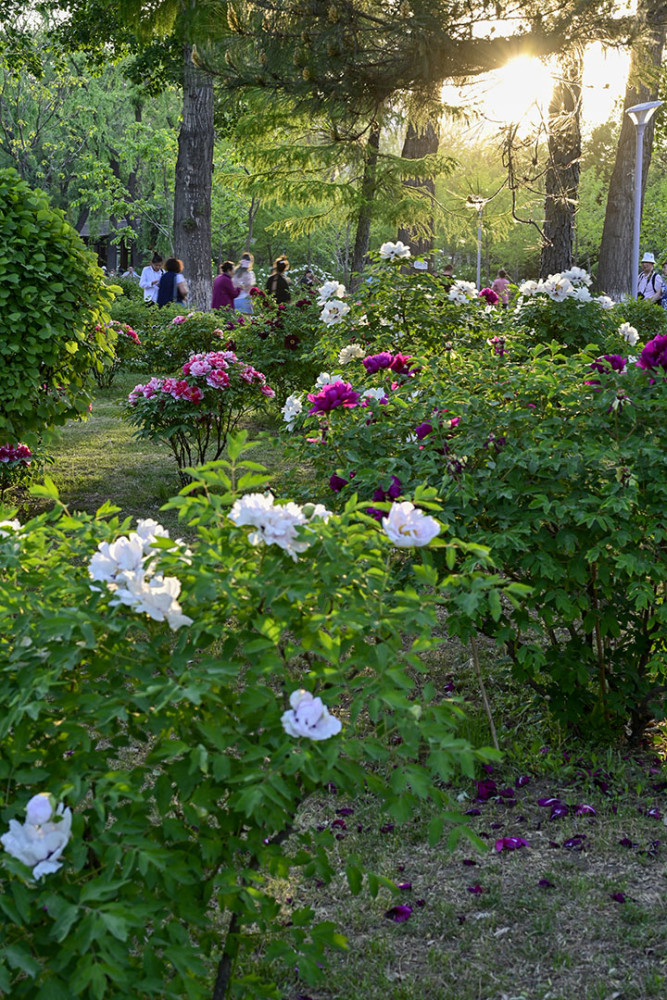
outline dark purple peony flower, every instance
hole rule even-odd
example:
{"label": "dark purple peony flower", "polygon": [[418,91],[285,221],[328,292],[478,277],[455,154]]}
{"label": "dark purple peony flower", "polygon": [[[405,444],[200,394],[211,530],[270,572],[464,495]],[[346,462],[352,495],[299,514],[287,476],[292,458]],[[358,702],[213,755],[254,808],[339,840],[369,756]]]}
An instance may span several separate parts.
{"label": "dark purple peony flower", "polygon": [[667,335],[658,335],[649,341],[641,352],[637,365],[639,367],[646,370],[651,370],[660,367],[667,371]]}
{"label": "dark purple peony flower", "polygon": [[372,495],[372,499],[376,502],[382,502],[390,500],[395,500],[400,496],[402,489],[402,485],[400,480],[396,476],[392,475],[388,489],[386,491],[381,487],[377,488]]}
{"label": "dark purple peony flower", "polygon": [[329,485],[331,490],[336,493],[340,492],[348,483],[350,481],[336,474],[333,474],[329,480]]}
{"label": "dark purple peony flower", "polygon": [[431,423],[427,421],[423,422],[415,428],[415,434],[418,440],[423,440],[423,438],[427,436],[433,432],[433,427]]}
{"label": "dark purple peony flower", "polygon": [[625,368],[627,361],[628,360],[619,355],[605,355],[590,364],[590,369],[604,374],[608,374],[612,371],[622,372]]}
{"label": "dark purple peony flower", "polygon": [[376,374],[380,369],[390,368],[394,359],[393,355],[388,352],[382,352],[382,353],[364,358],[362,362],[368,374]]}
{"label": "dark purple peony flower", "polygon": [[477,788],[477,795],[476,797],[478,801],[486,801],[498,793],[496,782],[491,779],[484,779],[486,780],[476,782]]}
{"label": "dark purple peony flower", "polygon": [[397,353],[393,358],[389,367],[393,371],[397,374],[411,374],[411,370],[408,363],[411,359],[410,356]]}
{"label": "dark purple peony flower", "polygon": [[308,399],[314,406],[308,411],[309,415],[321,412],[327,412],[339,407],[350,408],[355,407],[359,404],[360,396],[349,383],[340,381],[325,386],[317,393],[308,393]]}
{"label": "dark purple peony flower", "polygon": [[411,916],[413,911],[411,906],[404,904],[399,904],[392,907],[385,912],[385,917],[397,923],[402,923],[407,921]]}

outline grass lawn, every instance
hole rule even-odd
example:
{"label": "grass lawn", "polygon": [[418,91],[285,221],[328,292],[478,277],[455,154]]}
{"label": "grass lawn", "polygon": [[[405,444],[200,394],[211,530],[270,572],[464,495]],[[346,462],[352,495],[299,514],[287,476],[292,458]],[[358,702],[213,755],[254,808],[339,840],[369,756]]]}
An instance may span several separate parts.
{"label": "grass lawn", "polygon": [[[287,922],[294,907],[313,906],[317,919],[331,919],[349,938],[349,951],[333,954],[322,983],[312,987],[275,969],[285,1000],[538,1000],[637,1000],[667,997],[667,831],[662,821],[667,811],[667,768],[657,729],[654,745],[637,756],[619,746],[607,752],[566,739],[529,704],[487,648],[485,670],[505,760],[476,784],[461,778],[452,789],[453,798],[488,848],[484,853],[462,841],[454,850],[427,846],[428,812],[395,829],[366,797],[343,803],[333,789],[308,802],[297,821],[328,829],[337,876],[329,886],[301,880],[276,885]],[[93,512],[108,498],[133,517],[150,516],[175,529],[173,513],[159,514],[161,505],[180,488],[175,464],[168,447],[134,441],[132,429],[119,419],[118,401],[137,380],[127,375],[98,396],[89,421],[62,428],[53,451],[56,463],[48,470],[68,506]],[[466,700],[470,717],[463,734],[488,745],[490,738],[467,651],[449,642],[434,673],[441,686],[453,679],[454,694]],[[346,861],[361,854],[371,869],[405,885],[396,898],[383,888],[377,898],[351,895],[345,877]],[[292,495],[295,482],[307,483],[307,471],[287,467],[275,435],[267,435],[253,457],[270,467],[275,494]],[[494,842],[503,837],[523,837],[530,846],[496,852]],[[398,903],[412,907],[407,920],[398,923],[385,914]],[[566,815],[551,817],[553,806],[538,803],[551,796],[567,806]],[[255,970],[268,974],[260,941],[252,960]],[[249,426],[252,435],[272,427],[266,420]],[[575,814],[581,805],[591,806],[595,813]]]}

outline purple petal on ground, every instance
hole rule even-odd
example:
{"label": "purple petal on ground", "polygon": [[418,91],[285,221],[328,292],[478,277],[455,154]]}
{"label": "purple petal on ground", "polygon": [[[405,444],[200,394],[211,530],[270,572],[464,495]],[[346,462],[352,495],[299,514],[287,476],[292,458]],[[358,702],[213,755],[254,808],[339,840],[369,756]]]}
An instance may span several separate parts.
{"label": "purple petal on ground", "polygon": [[458,924],[462,924],[466,922],[466,916],[461,914],[457,915]]}
{"label": "purple petal on ground", "polygon": [[662,818],[660,810],[656,807],[646,810],[646,816],[650,818],[658,819],[658,820]]}
{"label": "purple petal on ground", "polygon": [[469,867],[472,866],[476,866],[477,862],[473,859],[463,859],[462,864]]}
{"label": "purple petal on ground", "polygon": [[495,830],[498,830],[503,828],[504,824],[502,823],[495,822],[490,824],[491,828]]}
{"label": "purple petal on ground", "polygon": [[389,919],[397,923],[402,923],[407,921],[411,916],[413,911],[411,906],[404,904],[398,904],[387,910],[384,914],[385,918]]}
{"label": "purple petal on ground", "polygon": [[339,818],[334,820],[331,824],[332,828],[338,828],[343,830],[347,830],[347,824],[343,819]]}
{"label": "purple petal on ground", "polygon": [[398,864],[397,867],[398,872],[402,873],[405,869],[405,865],[403,864]]}
{"label": "purple petal on ground", "polygon": [[558,805],[554,805],[551,810],[550,817],[549,817],[552,821],[563,817],[568,815],[569,811],[568,806],[564,804],[559,803]]}
{"label": "purple petal on ground", "polygon": [[363,827],[361,824],[358,824],[357,827],[357,831],[358,833],[362,833],[364,828]]}
{"label": "purple petal on ground", "polygon": [[482,894],[484,890],[482,888],[479,884],[475,884],[475,885],[467,887],[467,891],[472,894]]}
{"label": "purple petal on ground", "polygon": [[397,888],[402,891],[408,891],[412,890],[412,884],[409,880],[405,882],[397,883]]}
{"label": "purple petal on ground", "polygon": [[336,814],[340,816],[348,816],[354,814],[354,808],[347,807],[336,810]]}
{"label": "purple petal on ground", "polygon": [[520,837],[503,837],[496,841],[494,846],[497,853],[503,850],[515,850],[530,845],[527,841]]}
{"label": "purple petal on ground", "polygon": [[471,809],[465,811],[465,815],[476,816],[481,815],[481,811],[480,810],[475,808],[471,808]]}
{"label": "purple petal on ground", "polygon": [[553,841],[549,841],[549,847],[556,849],[560,849],[560,844],[557,842]]}
{"label": "purple petal on ground", "polygon": [[556,805],[560,805],[560,799],[556,797],[547,797],[538,799],[538,805],[544,807],[548,807]]}
{"label": "purple petal on ground", "polygon": [[515,793],[513,788],[508,787],[503,789],[498,790],[498,795],[499,795],[505,798],[513,798]]}
{"label": "purple petal on ground", "polygon": [[597,814],[595,808],[587,804],[581,804],[575,807],[575,816],[596,816]]}
{"label": "purple petal on ground", "polygon": [[482,767],[486,772],[490,774],[494,771],[493,765],[489,764],[483,764]]}
{"label": "purple petal on ground", "polygon": [[586,835],[577,835],[565,841],[563,845],[563,849],[578,851],[582,850],[584,845],[583,842],[586,838]]}
{"label": "purple petal on ground", "polygon": [[394,823],[389,823],[380,827],[379,832],[385,834],[392,832],[394,829]]}
{"label": "purple petal on ground", "polygon": [[335,839],[339,841],[344,840],[345,838],[345,834],[341,832],[342,833],[336,833],[335,835]]}
{"label": "purple petal on ground", "polygon": [[545,878],[541,878],[537,883],[539,887],[547,889],[555,888],[555,884],[551,882]]}
{"label": "purple petal on ground", "polygon": [[515,782],[516,787],[519,788],[524,787],[530,783],[531,778],[526,775],[522,775],[517,778]]}
{"label": "purple petal on ground", "polygon": [[426,903],[425,899],[419,899],[415,900],[415,906],[419,908],[421,908],[425,907]]}
{"label": "purple petal on ground", "polygon": [[611,898],[615,901],[619,903],[625,903],[627,898],[624,892],[618,892],[611,894]]}
{"label": "purple petal on ground", "polygon": [[332,782],[329,782],[326,786],[327,791],[331,794],[336,795],[338,792],[337,786]]}
{"label": "purple petal on ground", "polygon": [[625,837],[619,840],[619,845],[628,848],[633,848],[639,846],[638,844],[634,842],[628,837]]}
{"label": "purple petal on ground", "polygon": [[540,754],[548,754],[550,751],[550,747],[548,746],[543,746],[539,751]]}

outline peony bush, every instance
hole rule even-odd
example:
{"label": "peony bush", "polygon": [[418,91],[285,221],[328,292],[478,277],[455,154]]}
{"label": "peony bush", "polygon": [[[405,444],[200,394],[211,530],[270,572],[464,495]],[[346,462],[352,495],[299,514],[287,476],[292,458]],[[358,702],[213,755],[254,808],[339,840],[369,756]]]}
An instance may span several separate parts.
{"label": "peony bush", "polygon": [[[441,642],[436,611],[448,594],[461,594],[461,620],[475,607],[485,616],[507,587],[491,574],[486,554],[458,545],[438,519],[438,508],[424,491],[414,500],[440,528],[428,547],[414,548],[412,570],[400,591],[394,587],[390,565],[405,558],[386,531],[352,503],[339,516],[247,493],[264,484],[267,472],[245,457],[246,443],[242,435],[229,440],[229,460],[208,465],[196,475],[197,491],[174,498],[187,546],[152,521],[133,524],[108,503],[92,518],[62,508],[49,480],[39,491],[56,502],[53,509],[22,525],[15,521],[0,533],[0,660],[2,809],[0,988],[12,997],[146,998],[281,997],[276,985],[243,973],[243,955],[259,947],[307,988],[325,973],[327,950],[346,946],[342,933],[304,907],[283,920],[271,877],[333,878],[330,830],[317,832],[299,820],[300,805],[332,782],[343,795],[366,789],[391,821],[404,822],[430,802],[432,844],[448,829],[450,843],[470,833],[448,809],[447,781],[460,768],[468,774],[493,752],[474,749],[458,735],[461,706],[436,696],[424,657]],[[355,859],[347,865],[351,891],[397,888]],[[178,581],[160,615],[137,595],[136,583]],[[451,567],[440,575],[430,558],[439,550]]]}

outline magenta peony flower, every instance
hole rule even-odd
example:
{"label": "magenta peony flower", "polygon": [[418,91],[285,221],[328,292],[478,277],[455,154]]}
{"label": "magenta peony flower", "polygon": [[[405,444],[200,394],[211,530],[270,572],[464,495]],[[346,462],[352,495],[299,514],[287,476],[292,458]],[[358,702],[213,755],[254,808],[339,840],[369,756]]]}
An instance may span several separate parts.
{"label": "magenta peony flower", "polygon": [[370,374],[374,374],[380,370],[391,367],[395,357],[390,352],[382,352],[382,353],[364,358],[362,362],[366,370]]}
{"label": "magenta peony flower", "polygon": [[479,297],[485,299],[488,305],[492,306],[498,304],[499,298],[495,291],[489,287],[485,287],[479,291]]}
{"label": "magenta peony flower", "polygon": [[349,383],[339,381],[325,386],[317,393],[308,393],[308,399],[314,406],[307,412],[311,415],[320,412],[327,412],[337,407],[353,408],[359,404],[360,396]]}

